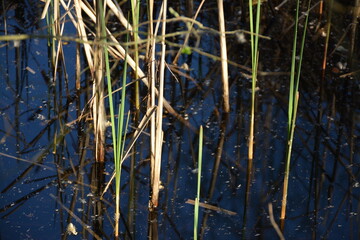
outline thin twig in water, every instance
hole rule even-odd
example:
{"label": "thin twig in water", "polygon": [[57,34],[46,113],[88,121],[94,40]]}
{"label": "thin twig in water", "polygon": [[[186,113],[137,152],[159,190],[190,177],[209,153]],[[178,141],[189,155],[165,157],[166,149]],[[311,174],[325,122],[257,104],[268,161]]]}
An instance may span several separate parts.
{"label": "thin twig in water", "polygon": [[71,211],[61,202],[60,203],[59,199],[52,194],[50,194],[50,197],[54,199],[59,205],[73,217],[79,224],[95,238],[98,240],[101,240],[101,237],[97,235],[94,231],[77,216]]}
{"label": "thin twig in water", "polygon": [[279,227],[274,218],[273,212],[273,208],[271,203],[268,204],[269,215],[270,221],[272,225],[277,233],[280,239],[281,240],[285,240],[285,238],[282,233]]}
{"label": "thin twig in water", "polygon": [[[221,208],[208,204],[201,202],[199,202],[199,206],[207,209],[215,211],[224,213],[232,216],[237,215],[237,213],[232,211]],[[193,205],[195,205],[195,201],[191,199],[188,199],[185,203]]]}

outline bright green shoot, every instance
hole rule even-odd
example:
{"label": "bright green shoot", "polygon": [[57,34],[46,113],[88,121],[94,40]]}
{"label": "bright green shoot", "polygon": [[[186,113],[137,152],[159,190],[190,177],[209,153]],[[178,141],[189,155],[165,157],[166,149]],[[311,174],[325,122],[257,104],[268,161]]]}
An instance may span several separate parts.
{"label": "bright green shoot", "polygon": [[249,145],[248,156],[250,168],[248,169],[252,169],[253,150],[254,138],[254,129],[255,101],[256,83],[257,79],[258,57],[259,57],[258,50],[259,33],[260,19],[261,1],[257,2],[255,29],[254,30],[254,25],[253,6],[252,8],[253,1],[249,0],[250,29],[251,50],[252,66],[252,84],[251,107],[251,118],[250,122]]}
{"label": "bright green shoot", "polygon": [[199,136],[199,140],[198,159],[198,170],[197,189],[197,193],[195,201],[194,212],[194,239],[196,240],[198,235],[198,227],[199,207],[200,192],[201,184],[201,179],[202,165],[202,161],[203,141],[203,128],[204,127],[200,126]]}
{"label": "bright green shoot", "polygon": [[299,98],[299,93],[298,89],[299,85],[302,61],[306,35],[306,30],[308,22],[308,18],[311,1],[309,0],[308,7],[308,13],[306,17],[303,34],[301,42],[301,47],[299,55],[299,61],[296,67],[297,40],[299,13],[299,0],[298,0],[296,10],[295,25],[292,56],[290,81],[289,94],[288,117],[288,129],[287,133],[288,135],[287,139],[288,147],[287,145],[286,161],[283,190],[282,204],[280,220],[281,220],[281,226],[282,232],[284,229],[286,211],[288,184],[290,169],[290,164],[292,148],[295,127],[297,115],[297,111]]}
{"label": "bright green shoot", "polygon": [[[127,67],[127,59],[125,56],[125,60],[123,74],[123,81],[121,95],[121,103],[118,110],[118,119],[117,124],[115,120],[115,115],[113,99],[111,86],[112,86],[111,80],[109,58],[108,49],[106,41],[106,28],[103,13],[103,11],[100,11],[102,16],[101,15],[102,33],[102,43],[104,48],[105,62],[105,66],[107,82],[109,97],[109,102],[111,122],[112,135],[113,145],[114,158],[115,172],[115,191],[116,197],[115,222],[115,236],[118,237],[120,210],[120,190],[121,168],[121,163],[122,155],[124,147],[124,142],[122,138],[123,133],[125,104],[126,87]],[[127,56],[127,54],[124,55]]]}

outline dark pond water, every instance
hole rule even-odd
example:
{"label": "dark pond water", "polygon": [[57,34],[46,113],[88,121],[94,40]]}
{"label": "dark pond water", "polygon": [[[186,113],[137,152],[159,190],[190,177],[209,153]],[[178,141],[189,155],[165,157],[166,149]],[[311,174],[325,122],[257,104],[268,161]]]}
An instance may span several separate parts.
{"label": "dark pond water", "polygon": [[[196,197],[198,135],[194,129],[204,126],[204,141],[201,201],[219,208],[215,210],[200,208],[199,224],[200,230],[199,236],[205,239],[278,239],[277,234],[270,220],[271,215],[279,225],[287,141],[287,116],[292,42],[295,4],[288,2],[276,9],[282,1],[265,1],[262,5],[261,33],[271,39],[260,39],[259,75],[257,85],[255,113],[255,139],[252,177],[248,185],[248,146],[251,100],[251,57],[249,35],[240,32],[227,34],[229,66],[231,112],[224,114],[222,104],[221,63],[205,53],[220,57],[218,34],[196,27],[190,37],[189,46],[194,48],[191,55],[181,54],[177,66],[187,65],[190,70],[177,70],[172,63],[178,48],[174,44],[182,44],[185,38],[182,34],[167,38],[167,61],[172,71],[166,70],[165,96],[175,110],[195,128],[190,128],[170,114],[165,113],[163,154],[161,180],[164,188],[160,193],[159,206],[155,212],[148,211],[150,177],[149,150],[149,135],[143,134],[138,140],[130,158],[124,162],[121,180],[121,239],[193,239],[194,206],[185,202]],[[93,128],[89,105],[92,94],[92,82],[82,45],[70,40],[64,43],[55,78],[51,59],[53,48],[47,37],[50,24],[40,18],[44,3],[40,1],[3,1],[1,3],[1,35],[31,34],[24,40],[0,41],[0,226],[0,239],[95,239],[95,234],[102,239],[113,239],[114,209],[114,186],[108,189],[101,201],[101,195],[114,170],[110,127],[107,132],[107,151],[104,164],[95,162]],[[318,13],[319,5],[315,1],[310,16],[299,89],[300,97],[293,147],[284,235],[286,239],[360,239],[359,225],[360,169],[359,143],[360,117],[359,44],[357,19],[352,6],[338,3],[331,10],[327,3],[323,16]],[[249,29],[247,1],[225,1],[226,30]],[[218,29],[217,1],[206,1],[199,14],[197,20],[207,27]],[[200,3],[195,1],[168,2],[182,16],[193,16]],[[60,7],[64,24],[63,36],[76,37],[76,29],[63,7]],[[131,115],[129,127],[135,127],[132,89],[130,85],[126,103]],[[141,117],[146,111],[147,87],[140,82]],[[186,31],[186,24],[180,21],[167,24],[167,32]],[[123,62],[112,61],[113,79],[120,79]],[[115,16],[108,16],[107,20],[113,32],[123,31]],[[326,55],[326,68],[322,70],[326,40],[325,35],[329,20],[332,22]],[[80,56],[81,72],[75,72],[77,48]],[[146,5],[141,5],[141,21],[147,21]],[[70,223],[77,227],[77,235],[69,234]],[[131,3],[120,5],[126,17]],[[76,16],[72,2],[68,2],[72,16]],[[87,18],[88,32],[92,29],[91,21]],[[273,215],[269,213],[269,202],[273,208]],[[75,87],[77,78],[81,88]],[[140,49],[145,55],[145,45]]]}

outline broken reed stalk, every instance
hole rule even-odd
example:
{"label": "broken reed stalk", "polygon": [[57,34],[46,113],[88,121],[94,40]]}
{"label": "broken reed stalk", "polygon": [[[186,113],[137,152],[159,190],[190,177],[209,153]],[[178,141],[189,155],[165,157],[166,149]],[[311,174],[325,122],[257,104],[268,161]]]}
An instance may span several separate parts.
{"label": "broken reed stalk", "polygon": [[164,0],[163,3],[162,27],[161,44],[162,49],[160,62],[160,66],[159,73],[160,73],[159,82],[158,106],[157,110],[155,128],[155,148],[154,167],[152,183],[152,195],[151,199],[152,207],[158,207],[158,199],[160,184],[161,160],[163,136],[162,125],[163,114],[164,100],[163,93],[164,95],[165,67],[165,63],[166,47],[165,43],[166,25],[167,4],[167,0]]}
{"label": "broken reed stalk", "polygon": [[280,227],[282,232],[284,232],[287,202],[288,186],[292,148],[293,143],[295,126],[296,126],[297,111],[299,99],[299,92],[298,90],[301,72],[301,68],[304,48],[306,36],[306,30],[308,23],[308,19],[311,1],[309,0],[304,29],[301,42],[301,46],[299,56],[299,60],[297,66],[296,65],[297,38],[299,14],[299,0],[297,0],[296,14],[295,21],[295,25],[292,55],[291,70],[290,81],[289,94],[288,117],[288,130],[286,159],[284,177],[283,190],[281,211],[280,222]]}
{"label": "broken reed stalk", "polygon": [[202,161],[203,141],[203,128],[204,127],[200,126],[199,137],[198,156],[198,169],[197,188],[197,194],[195,199],[194,212],[194,240],[197,240],[198,234],[198,229],[199,209],[200,194],[201,184],[201,179],[202,165]]}
{"label": "broken reed stalk", "polygon": [[230,112],[229,95],[228,73],[227,52],[226,38],[225,31],[225,21],[224,17],[223,0],[219,0],[217,1],[218,5],[218,17],[219,21],[220,41],[221,62],[222,72],[222,76],[223,94],[223,98],[224,112],[226,113]]}

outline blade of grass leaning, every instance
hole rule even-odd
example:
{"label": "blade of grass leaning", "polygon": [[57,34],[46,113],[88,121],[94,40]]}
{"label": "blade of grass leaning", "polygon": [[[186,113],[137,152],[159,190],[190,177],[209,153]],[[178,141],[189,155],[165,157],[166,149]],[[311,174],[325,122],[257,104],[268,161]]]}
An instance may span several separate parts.
{"label": "blade of grass leaning", "polygon": [[282,232],[284,232],[287,202],[288,186],[292,148],[294,136],[294,132],[296,124],[297,112],[299,97],[299,91],[298,89],[300,80],[302,60],[303,58],[303,52],[305,43],[309,12],[311,1],[309,0],[307,13],[304,27],[304,31],[302,36],[301,45],[299,56],[299,62],[296,68],[296,56],[297,36],[298,26],[299,4],[300,6],[299,0],[297,2],[295,25],[293,46],[292,59],[290,81],[289,95],[288,118],[288,141],[286,157],[286,162],[284,176],[283,191],[281,212],[280,221],[280,227]]}
{"label": "blade of grass leaning", "polygon": [[197,193],[195,201],[194,210],[194,240],[197,240],[198,233],[198,229],[199,209],[199,202],[200,198],[201,180],[202,164],[202,160],[203,140],[203,128],[204,127],[200,126],[199,136],[199,140],[198,159],[198,169],[197,188]]}

